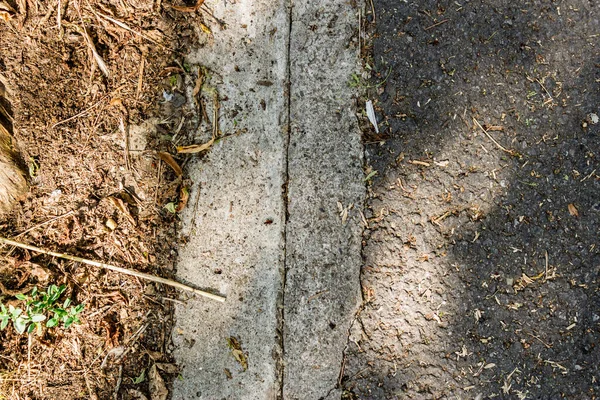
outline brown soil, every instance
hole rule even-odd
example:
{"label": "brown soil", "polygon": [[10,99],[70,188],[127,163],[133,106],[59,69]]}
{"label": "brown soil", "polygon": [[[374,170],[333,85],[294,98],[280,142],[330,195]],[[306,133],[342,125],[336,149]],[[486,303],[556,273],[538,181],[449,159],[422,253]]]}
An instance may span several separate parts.
{"label": "brown soil", "polygon": [[[184,50],[195,44],[208,10],[178,10],[159,0],[64,0],[44,2],[34,0],[0,1],[8,11],[0,14],[0,75],[15,95],[12,104],[14,133],[24,163],[28,166],[30,190],[9,216],[0,221],[0,235],[41,247],[165,277],[172,275],[177,248],[176,238],[177,216],[164,207],[169,201],[176,204],[184,182],[157,156],[157,150],[176,154],[170,135],[180,126],[183,110],[164,103],[163,87],[176,85],[188,68],[183,62]],[[2,304],[14,302],[14,292],[26,292],[34,285],[64,284],[68,287],[65,297],[86,305],[79,324],[67,329],[46,327],[39,336],[18,335],[11,325],[0,333],[0,398],[22,399],[141,398],[148,395],[149,370],[156,362],[160,374],[168,381],[177,376],[168,354],[172,306],[178,294],[167,288],[134,278],[77,263],[6,246],[0,249],[2,264],[0,275]],[[133,143],[133,126],[153,118],[161,122],[137,143]],[[98,67],[104,60],[108,75]],[[125,349],[125,357],[117,357]]]}

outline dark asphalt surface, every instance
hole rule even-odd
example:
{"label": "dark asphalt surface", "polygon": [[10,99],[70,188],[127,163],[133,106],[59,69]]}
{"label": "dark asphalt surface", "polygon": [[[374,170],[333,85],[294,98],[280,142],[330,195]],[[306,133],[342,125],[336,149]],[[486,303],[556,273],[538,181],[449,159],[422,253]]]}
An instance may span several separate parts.
{"label": "dark asphalt surface", "polygon": [[584,0],[544,1],[422,1],[374,0],[376,32],[370,64],[375,72],[371,83],[385,83],[368,91],[379,113],[381,135],[366,134],[368,163],[378,172],[370,186],[362,277],[364,307],[352,329],[343,379],[346,399],[595,399],[600,394],[600,123],[594,124],[600,112],[600,2]]}

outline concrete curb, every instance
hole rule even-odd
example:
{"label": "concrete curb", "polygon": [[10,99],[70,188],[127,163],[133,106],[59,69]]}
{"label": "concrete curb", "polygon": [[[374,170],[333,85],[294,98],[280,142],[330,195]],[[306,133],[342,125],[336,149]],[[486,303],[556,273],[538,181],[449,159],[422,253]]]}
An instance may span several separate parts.
{"label": "concrete curb", "polygon": [[[222,131],[229,133],[237,129],[245,132],[221,141],[200,161],[193,162],[187,169],[194,184],[190,205],[182,217],[187,243],[180,248],[178,278],[203,287],[215,288],[228,297],[225,304],[195,298],[176,308],[176,324],[173,335],[174,355],[183,368],[182,379],[175,382],[173,399],[315,399],[340,397],[337,387],[348,330],[361,296],[359,283],[361,235],[359,212],[364,196],[361,136],[355,121],[353,94],[346,81],[358,70],[358,53],[350,44],[357,26],[357,10],[341,0],[330,1],[327,5],[294,4],[292,8],[287,0],[251,0],[206,1],[217,17],[228,23],[225,30],[214,29],[214,37],[188,59],[206,66],[217,74],[216,84],[223,99],[221,110]],[[247,369],[239,360],[247,358]]]}

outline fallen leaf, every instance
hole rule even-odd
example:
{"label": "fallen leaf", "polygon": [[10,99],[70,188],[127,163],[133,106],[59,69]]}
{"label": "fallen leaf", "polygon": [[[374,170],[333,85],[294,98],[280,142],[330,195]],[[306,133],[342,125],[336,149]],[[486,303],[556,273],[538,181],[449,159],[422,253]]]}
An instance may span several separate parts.
{"label": "fallen leaf", "polygon": [[184,186],[182,186],[180,190],[180,193],[179,202],[177,206],[175,211],[178,212],[182,211],[184,209],[188,202],[190,193],[188,188]]}
{"label": "fallen leaf", "polygon": [[207,34],[212,35],[212,32],[209,27],[204,24],[201,21],[199,24],[202,31]]}
{"label": "fallen leaf", "polygon": [[197,0],[197,3],[193,6],[178,6],[172,5],[171,7],[176,10],[182,12],[194,12],[198,10],[202,5],[204,2],[204,0]]}
{"label": "fallen leaf", "polygon": [[177,162],[173,157],[172,155],[166,152],[158,152],[158,157],[167,164],[171,167],[177,176],[177,177],[181,177],[183,174],[183,172],[181,168]]}
{"label": "fallen leaf", "polygon": [[193,96],[196,100],[196,98],[200,92],[203,84],[204,82],[204,75],[201,69],[199,69],[198,74],[193,91]]}
{"label": "fallen leaf", "polygon": [[133,384],[139,384],[145,381],[146,377],[145,376],[145,370],[141,370],[143,371],[137,377],[132,380],[133,382]]}
{"label": "fallen leaf", "polygon": [[5,20],[3,21],[7,22],[15,16],[16,12],[9,4],[4,1],[0,1],[0,19]]}
{"label": "fallen leaf", "polygon": [[165,384],[163,379],[159,373],[155,363],[150,369],[148,374],[149,384],[149,389],[151,400],[166,400],[168,395],[168,391]]}
{"label": "fallen leaf", "polygon": [[366,110],[367,116],[374,128],[376,133],[379,133],[378,123],[377,122],[373,104],[371,100],[367,100],[365,106],[366,106]]}
{"label": "fallen leaf", "polygon": [[571,216],[578,217],[579,215],[578,211],[574,204],[573,203],[569,203],[571,204],[568,204],[568,209]]}
{"label": "fallen leaf", "polygon": [[113,196],[109,196],[108,198],[111,203],[122,213],[123,213],[132,225],[136,226],[136,224],[135,220],[131,214],[127,205],[122,199]]}
{"label": "fallen leaf", "polygon": [[177,212],[175,204],[172,202],[168,202],[164,207],[166,210],[173,214],[175,214]]}
{"label": "fallen leaf", "polygon": [[147,400],[147,398],[143,393],[138,390],[133,389],[129,389],[127,392],[127,393],[130,397],[133,400]]}
{"label": "fallen leaf", "polygon": [[187,154],[192,153],[196,153],[204,151],[210,148],[213,144],[215,140],[213,137],[211,140],[206,143],[200,145],[178,146],[177,149],[178,153],[185,153]]}
{"label": "fallen leaf", "polygon": [[247,355],[243,351],[241,345],[236,337],[231,337],[227,338],[227,343],[231,350],[232,354],[241,366],[243,371],[246,371],[248,367]]}
{"label": "fallen leaf", "polygon": [[232,379],[232,375],[229,369],[225,368],[224,371],[225,374],[228,380]]}
{"label": "fallen leaf", "polygon": [[165,373],[174,375],[179,373],[179,369],[176,364],[168,363],[156,363],[157,368],[165,372]]}
{"label": "fallen leaf", "polygon": [[86,41],[98,66],[103,73],[108,79],[110,77],[110,73],[108,68],[102,57],[101,57],[97,51],[95,46],[91,38],[88,33],[84,29],[83,34]]}

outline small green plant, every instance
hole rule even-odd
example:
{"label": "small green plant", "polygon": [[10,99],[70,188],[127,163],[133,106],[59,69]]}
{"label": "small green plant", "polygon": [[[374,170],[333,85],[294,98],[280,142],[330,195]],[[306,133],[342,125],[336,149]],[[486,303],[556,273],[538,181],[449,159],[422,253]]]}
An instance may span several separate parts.
{"label": "small green plant", "polygon": [[68,298],[61,304],[57,303],[59,299],[66,289],[65,285],[58,286],[54,285],[50,285],[46,292],[39,291],[37,287],[33,288],[29,295],[21,294],[16,295],[16,298],[24,303],[24,308],[19,307],[9,304],[8,308],[3,304],[0,303],[0,330],[4,330],[12,320],[15,330],[20,334],[26,333],[30,334],[37,330],[38,334],[41,334],[42,326],[42,322],[46,321],[46,327],[51,328],[56,326],[62,323],[64,329],[68,328],[74,323],[80,323],[79,314],[84,310],[84,304],[80,304],[75,306],[71,305],[72,301]]}

